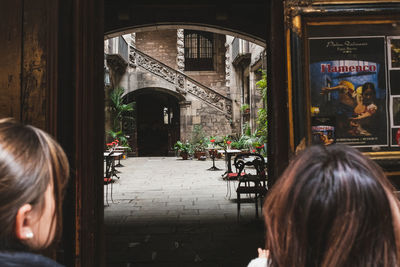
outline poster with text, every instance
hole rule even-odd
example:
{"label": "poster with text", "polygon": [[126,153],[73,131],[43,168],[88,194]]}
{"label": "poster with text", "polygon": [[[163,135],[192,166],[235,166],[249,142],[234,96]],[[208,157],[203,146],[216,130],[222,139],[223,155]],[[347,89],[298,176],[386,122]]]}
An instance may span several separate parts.
{"label": "poster with text", "polygon": [[310,69],[311,111],[312,118],[311,123],[313,133],[320,129],[329,129],[330,136],[334,136],[334,142],[358,146],[388,146],[388,118],[386,74],[385,37],[349,37],[343,38],[333,37],[331,38],[309,38]]}

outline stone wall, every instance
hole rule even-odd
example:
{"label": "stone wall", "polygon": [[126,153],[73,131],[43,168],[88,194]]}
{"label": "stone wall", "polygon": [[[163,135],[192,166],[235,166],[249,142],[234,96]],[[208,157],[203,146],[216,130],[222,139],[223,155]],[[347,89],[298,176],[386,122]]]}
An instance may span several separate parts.
{"label": "stone wall", "polygon": [[136,35],[136,41],[135,39],[136,48],[146,54],[154,58],[175,69],[178,68],[176,60],[177,50],[177,30],[161,30],[159,31],[137,32]]}
{"label": "stone wall", "polygon": [[[190,139],[194,125],[201,124],[206,135],[225,135],[238,132],[239,130],[238,124],[233,123],[237,129],[233,129],[231,125],[232,120],[227,119],[225,115],[210,105],[193,96],[188,94],[185,101],[181,101],[181,140]],[[182,71],[184,70],[183,49],[183,29],[177,30],[167,30],[147,32],[140,32],[136,33],[135,43],[137,49],[173,68]],[[226,39],[224,35],[214,34],[214,54],[215,52],[214,70],[210,71],[192,71],[184,73],[202,84],[211,88],[221,94],[229,97],[230,93],[229,88],[226,83],[226,50],[225,43]],[[149,73],[140,73],[139,69],[136,69],[135,73],[131,73],[129,79],[124,80],[130,84],[128,91],[136,90],[132,86],[138,89],[145,87],[159,87],[174,90],[163,81],[153,76]]]}
{"label": "stone wall", "polygon": [[265,49],[262,47],[252,43],[250,43],[251,59],[249,70],[250,72],[249,76],[250,80],[250,88],[251,96],[250,100],[251,112],[251,119],[250,123],[253,130],[257,128],[257,124],[258,110],[264,107],[264,105],[261,92],[257,88],[256,84],[262,77],[260,70],[266,68],[263,61],[265,53]]}
{"label": "stone wall", "polygon": [[[262,97],[255,83],[262,77],[258,72],[259,69],[264,68],[262,60],[265,53],[265,48],[253,43],[249,43],[249,51],[245,51],[251,54],[250,61],[246,66],[241,65],[235,67],[232,63],[233,60],[232,55],[232,44],[234,40],[234,36],[226,36],[227,63],[225,63],[230,65],[229,70],[229,77],[230,97],[234,100],[233,109],[235,126],[238,124],[241,129],[246,121],[249,123],[252,133],[257,127],[257,123],[258,109],[263,107]],[[249,86],[249,97],[248,95],[250,106],[250,114],[243,114],[240,112],[240,108],[244,101],[243,92],[243,87],[246,94],[247,88]]]}
{"label": "stone wall", "polygon": [[184,73],[201,83],[226,96],[227,96],[227,91],[225,71],[225,55],[226,51],[225,44],[225,35],[214,34],[214,71],[187,71]]}
{"label": "stone wall", "polygon": [[[149,55],[156,59],[173,68],[182,71],[184,68],[184,63],[177,56],[182,47],[183,30],[162,30],[158,31],[140,32],[136,33],[136,48],[144,53]],[[214,34],[214,56],[215,54],[214,70],[210,71],[187,71],[185,74],[205,85],[226,96],[227,94],[226,78],[225,73],[225,35]]]}
{"label": "stone wall", "polygon": [[233,131],[230,120],[223,114],[217,111],[216,109],[204,102],[200,101],[194,96],[189,95],[186,97],[187,101],[182,103],[180,112],[181,118],[181,123],[180,127],[181,131],[181,140],[185,141],[187,140],[191,140],[194,125],[201,125],[204,132],[206,136],[219,136],[231,134]]}
{"label": "stone wall", "polygon": [[226,49],[226,70],[227,74],[230,73],[227,77],[227,81],[226,81],[229,85],[229,93],[230,97],[233,101],[232,109],[233,111],[233,121],[236,134],[241,132],[241,116],[240,112],[241,100],[241,83],[240,76],[237,72],[236,68],[233,67],[232,62],[232,42],[234,38],[233,36],[226,36],[226,45],[225,43]]}
{"label": "stone wall", "polygon": [[[163,31],[142,32],[138,32],[133,36],[129,36],[128,41],[131,49],[130,54],[130,61],[127,71],[122,78],[118,86],[126,88],[126,93],[133,92],[137,90],[163,90],[175,96],[180,103],[180,138],[182,141],[191,140],[194,125],[201,125],[206,136],[219,136],[238,133],[240,132],[240,122],[238,112],[234,112],[229,114],[207,102],[214,99],[203,100],[204,95],[195,96],[197,91],[187,91],[193,82],[187,79],[185,83],[185,88],[179,88],[179,83],[171,82],[162,75],[174,71],[162,65],[158,62],[154,62],[148,58],[149,62],[145,67],[139,59],[140,51],[176,70],[181,71],[196,81],[233,100],[237,97],[240,101],[240,95],[236,92],[231,92],[229,86],[229,81],[234,79],[226,77],[226,71],[231,69],[229,64],[227,69],[226,61],[229,54],[225,51],[230,46],[225,46],[226,38],[224,35],[214,34],[214,45],[215,59],[213,71],[198,71],[184,72],[184,58],[182,61],[183,49],[183,30],[161,30]],[[235,102],[229,102],[234,110],[238,110],[240,105]],[[199,88],[198,92],[209,92],[205,89]],[[139,51],[134,52],[133,47]],[[151,69],[147,69],[150,65]],[[206,93],[206,96],[211,95]]]}

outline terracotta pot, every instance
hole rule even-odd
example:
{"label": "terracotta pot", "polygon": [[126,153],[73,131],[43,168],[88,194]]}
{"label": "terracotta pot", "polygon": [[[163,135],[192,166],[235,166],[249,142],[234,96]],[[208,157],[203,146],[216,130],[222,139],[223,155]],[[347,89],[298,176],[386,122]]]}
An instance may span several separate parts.
{"label": "terracotta pot", "polygon": [[180,152],[180,156],[181,156],[183,160],[187,160],[189,156],[188,152]]}
{"label": "terracotta pot", "polygon": [[205,156],[206,154],[206,152],[204,151],[195,151],[194,156],[197,160],[198,159],[202,156]]}

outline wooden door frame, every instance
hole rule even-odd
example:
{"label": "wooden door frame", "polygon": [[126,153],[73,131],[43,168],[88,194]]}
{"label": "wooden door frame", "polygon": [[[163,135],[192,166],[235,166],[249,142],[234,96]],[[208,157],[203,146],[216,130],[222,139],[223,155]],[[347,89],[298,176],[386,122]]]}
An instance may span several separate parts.
{"label": "wooden door frame", "polygon": [[103,1],[89,0],[84,1],[76,0],[59,0],[58,16],[58,42],[57,63],[58,80],[55,99],[50,100],[56,103],[56,120],[50,128],[55,129],[57,138],[68,154],[71,167],[71,179],[64,204],[64,230],[62,247],[64,251],[61,261],[68,266],[105,266],[104,232],[103,175],[104,116],[104,85],[103,60],[104,56],[103,47],[104,36],[103,23]]}
{"label": "wooden door frame", "polygon": [[[58,139],[69,155],[71,163],[72,173],[71,181],[65,209],[66,215],[64,222],[64,249],[70,249],[65,256],[75,255],[72,260],[64,259],[68,266],[105,266],[104,229],[103,176],[104,115],[103,46],[104,37],[103,24],[103,11],[104,5],[103,1],[89,0],[85,1],[75,0],[59,1],[58,54],[58,78],[56,100],[57,98],[57,118],[50,127],[56,130]],[[269,33],[266,39],[268,44],[268,77],[269,95],[268,99],[269,133],[269,140],[268,145],[270,177],[274,180],[283,170],[287,163],[289,150],[288,141],[286,86],[284,50],[283,4],[281,0],[271,0],[269,9],[270,21],[266,22],[269,29]]]}
{"label": "wooden door frame", "polygon": [[288,109],[286,74],[284,16],[284,4],[282,0],[271,0],[269,3],[269,20],[267,23],[269,31],[266,39],[267,41],[267,84],[268,88],[267,95],[268,136],[267,150],[268,154],[268,172],[269,186],[273,185],[278,178],[283,172],[287,165],[289,160],[289,153],[290,149],[289,144]]}

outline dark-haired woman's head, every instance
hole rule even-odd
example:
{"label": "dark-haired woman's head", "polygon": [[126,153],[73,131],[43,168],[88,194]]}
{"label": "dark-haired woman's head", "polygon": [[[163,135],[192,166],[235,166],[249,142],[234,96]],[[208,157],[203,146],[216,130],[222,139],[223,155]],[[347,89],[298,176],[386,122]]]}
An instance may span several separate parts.
{"label": "dark-haired woman's head", "polygon": [[11,119],[0,119],[0,250],[42,249],[50,245],[55,237],[60,233],[56,230],[61,226],[61,204],[63,196],[63,190],[69,176],[69,166],[65,153],[56,141],[43,131],[34,127],[23,125]]}
{"label": "dark-haired woman's head", "polygon": [[375,102],[376,100],[376,93],[374,84],[370,82],[366,82],[368,83],[363,84],[362,89],[362,95],[363,103],[364,105],[368,105]]}
{"label": "dark-haired woman's head", "polygon": [[266,227],[266,248],[271,250],[272,266],[288,267],[293,266],[302,267],[321,266],[326,267],[347,266],[351,267],[378,266],[398,266],[397,234],[399,229],[399,204],[393,193],[393,188],[378,165],[351,147],[339,145],[309,147],[293,160],[269,193],[264,206],[264,211]]}

